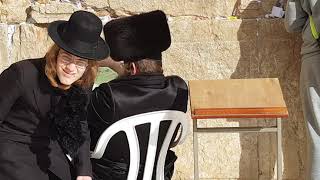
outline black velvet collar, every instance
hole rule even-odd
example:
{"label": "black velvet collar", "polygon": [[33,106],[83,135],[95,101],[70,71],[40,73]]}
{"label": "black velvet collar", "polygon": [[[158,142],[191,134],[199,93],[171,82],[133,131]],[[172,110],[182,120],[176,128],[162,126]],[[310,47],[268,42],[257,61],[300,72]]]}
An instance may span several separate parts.
{"label": "black velvet collar", "polygon": [[158,74],[158,73],[156,74],[149,74],[135,75],[120,77],[116,79],[111,81],[110,83],[133,84],[131,85],[146,87],[156,87],[158,88],[159,86],[162,87],[165,85],[166,79],[164,75],[162,74]]}

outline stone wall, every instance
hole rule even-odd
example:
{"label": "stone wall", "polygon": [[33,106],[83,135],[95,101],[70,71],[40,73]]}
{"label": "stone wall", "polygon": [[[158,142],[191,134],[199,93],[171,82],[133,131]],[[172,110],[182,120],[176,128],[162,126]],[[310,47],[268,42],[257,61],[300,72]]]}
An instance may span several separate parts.
{"label": "stone wall", "polygon": [[[300,68],[299,54],[301,42],[298,34],[289,34],[285,31],[282,19],[265,19],[264,15],[268,13],[276,0],[207,0],[203,1],[193,0],[86,0],[79,1],[74,0],[0,0],[0,72],[6,68],[12,63],[23,59],[43,56],[52,43],[46,32],[46,28],[49,22],[60,19],[68,19],[71,13],[82,8],[95,13],[102,18],[126,16],[156,9],[162,9],[167,13],[172,35],[172,45],[164,54],[164,68],[166,74],[178,74],[186,80],[199,79],[259,78],[268,77],[279,78],[289,111],[290,117],[282,121],[283,131],[284,179],[297,180],[303,180],[306,149],[305,132],[298,90],[298,83]],[[268,180],[276,177],[276,136],[269,134],[220,134],[200,135],[199,140],[200,177],[204,179],[257,179]],[[175,148],[178,158],[174,175],[174,179],[193,179],[193,164],[192,135],[190,126],[190,133],[185,143]],[[216,121],[208,120],[201,121],[200,126],[233,126],[270,125],[269,119],[221,119]],[[226,18],[232,14],[236,15],[240,18],[232,21]]]}

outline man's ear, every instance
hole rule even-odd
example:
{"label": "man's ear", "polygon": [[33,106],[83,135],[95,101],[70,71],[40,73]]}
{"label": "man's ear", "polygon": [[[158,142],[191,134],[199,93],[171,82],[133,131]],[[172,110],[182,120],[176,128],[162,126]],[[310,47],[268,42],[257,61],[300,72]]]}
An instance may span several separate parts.
{"label": "man's ear", "polygon": [[136,75],[137,73],[137,68],[134,62],[133,62],[131,63],[130,64],[130,69],[131,73],[130,71],[131,75]]}

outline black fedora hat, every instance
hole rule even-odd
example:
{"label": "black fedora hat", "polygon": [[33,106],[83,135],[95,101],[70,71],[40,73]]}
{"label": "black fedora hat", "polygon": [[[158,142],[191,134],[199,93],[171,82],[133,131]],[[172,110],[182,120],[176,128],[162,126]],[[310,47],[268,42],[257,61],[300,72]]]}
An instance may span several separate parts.
{"label": "black fedora hat", "polygon": [[164,51],[170,46],[171,42],[170,32],[166,16],[164,12],[160,10],[154,11],[117,19],[110,21],[105,25],[103,29],[106,41],[110,48],[110,55],[114,60],[119,61],[131,62],[138,61],[144,59],[157,60],[161,61],[162,57],[160,53]]}
{"label": "black fedora hat", "polygon": [[86,59],[93,60],[101,60],[109,56],[110,51],[108,46],[104,40],[100,36],[102,29],[102,22],[97,16],[92,13],[85,11],[77,11],[73,13],[68,21],[63,21],[61,20],[50,23],[48,29],[48,34],[52,39],[59,47],[72,54]]}

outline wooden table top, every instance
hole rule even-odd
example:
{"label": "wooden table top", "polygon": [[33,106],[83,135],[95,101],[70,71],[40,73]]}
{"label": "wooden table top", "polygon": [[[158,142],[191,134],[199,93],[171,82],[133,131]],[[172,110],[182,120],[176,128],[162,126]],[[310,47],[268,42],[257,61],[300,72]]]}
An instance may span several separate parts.
{"label": "wooden table top", "polygon": [[217,80],[193,80],[189,81],[191,112],[193,119],[226,118],[265,118],[288,117],[288,111],[283,96],[279,82],[277,78],[263,78],[259,79],[239,79]]}

